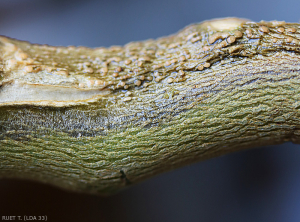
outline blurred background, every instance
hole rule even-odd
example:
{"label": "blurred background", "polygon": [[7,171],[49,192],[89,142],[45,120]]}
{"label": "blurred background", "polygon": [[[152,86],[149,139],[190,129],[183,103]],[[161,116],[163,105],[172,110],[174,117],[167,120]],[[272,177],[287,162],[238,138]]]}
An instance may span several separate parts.
{"label": "blurred background", "polygon": [[[50,186],[26,181],[0,179],[0,216],[47,215],[49,221],[105,221],[140,222],[161,221],[168,222],[187,221],[192,222],[205,221],[225,221],[236,222],[265,221],[280,222],[300,221],[300,152],[299,145],[288,143],[278,146],[268,147],[231,154],[195,164],[166,173],[129,188],[113,196],[103,197],[68,192]],[[171,34],[189,24],[213,18],[232,16],[249,18],[255,21],[266,20],[284,20],[290,22],[299,22],[300,18],[299,10],[300,1],[296,0],[275,1],[269,0],[253,0],[249,1],[231,0],[183,0],[109,0],[0,0],[0,34],[35,43],[55,45],[82,45],[91,47],[117,45],[122,45],[131,41],[143,40]]]}

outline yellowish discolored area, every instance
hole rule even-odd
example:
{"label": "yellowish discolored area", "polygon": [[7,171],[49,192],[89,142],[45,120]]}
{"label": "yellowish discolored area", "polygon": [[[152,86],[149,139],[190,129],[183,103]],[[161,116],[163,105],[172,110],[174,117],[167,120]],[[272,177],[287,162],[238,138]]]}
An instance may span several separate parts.
{"label": "yellowish discolored area", "polygon": [[81,104],[89,102],[93,102],[100,99],[104,96],[109,94],[109,90],[86,90],[69,87],[44,86],[38,85],[27,84],[15,82],[12,84],[7,84],[3,86],[0,92],[0,106],[7,105],[24,105],[26,104],[46,106],[53,106],[60,107],[78,104]]}
{"label": "yellowish discolored area", "polygon": [[[157,39],[138,42],[132,42],[123,46],[114,46],[107,48],[99,48],[93,49],[85,47],[57,47],[33,44],[4,37],[0,37],[0,55],[1,59],[0,88],[0,105],[27,104],[59,106],[82,103],[100,100],[104,97],[117,101],[129,101],[133,103],[143,95],[149,92],[153,93],[163,89],[167,86],[175,87],[204,73],[217,67],[236,62],[245,57],[253,56],[284,49],[297,51],[299,41],[298,26],[283,22],[250,22],[246,19],[236,18],[224,18],[211,20],[188,26],[174,35]],[[131,92],[133,95],[129,100],[127,92]],[[264,52],[258,51],[264,48]]]}
{"label": "yellowish discolored area", "polygon": [[225,18],[215,19],[203,22],[202,27],[212,31],[217,31],[232,30],[236,29],[246,22],[251,21],[247,19],[238,18],[234,18],[230,17],[229,18]]}

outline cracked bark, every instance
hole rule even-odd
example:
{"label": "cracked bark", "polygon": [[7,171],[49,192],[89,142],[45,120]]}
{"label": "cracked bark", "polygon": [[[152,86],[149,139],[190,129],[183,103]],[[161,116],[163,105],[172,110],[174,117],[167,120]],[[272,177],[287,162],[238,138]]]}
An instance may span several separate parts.
{"label": "cracked bark", "polygon": [[26,178],[52,184],[70,190],[102,194],[108,194],[163,172],[191,163],[247,148],[282,143],[288,141],[299,142],[300,130],[299,112],[300,70],[299,24],[273,21],[256,23],[232,19],[215,20],[189,26],[174,35],[154,40],[130,43],[122,47],[101,48],[93,49],[81,47],[56,47],[36,45],[4,37],[0,38],[1,61],[0,86],[0,176],[8,178]]}

